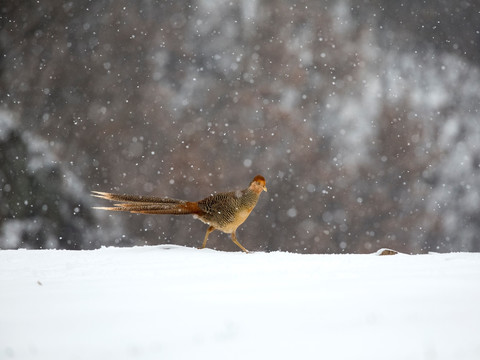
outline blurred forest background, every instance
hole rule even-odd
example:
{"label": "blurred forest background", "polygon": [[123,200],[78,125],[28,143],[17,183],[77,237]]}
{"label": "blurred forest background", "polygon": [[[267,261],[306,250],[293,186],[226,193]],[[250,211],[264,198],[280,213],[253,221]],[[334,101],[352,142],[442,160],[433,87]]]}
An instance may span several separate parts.
{"label": "blurred forest background", "polygon": [[[239,241],[249,250],[315,253],[367,253],[385,247],[411,253],[480,250],[480,5],[478,1],[310,0],[306,1],[238,0],[114,1],[4,0],[0,6],[0,248],[49,248],[90,249],[105,245],[123,246],[170,243],[191,246],[201,246],[206,226],[191,217],[151,216],[101,212],[90,207],[106,203],[89,195],[91,190],[157,195],[196,201],[214,192],[245,188],[256,173],[266,176],[269,192],[263,194],[253,214],[238,230]],[[227,235],[213,232],[208,246],[227,251],[239,251]]]}

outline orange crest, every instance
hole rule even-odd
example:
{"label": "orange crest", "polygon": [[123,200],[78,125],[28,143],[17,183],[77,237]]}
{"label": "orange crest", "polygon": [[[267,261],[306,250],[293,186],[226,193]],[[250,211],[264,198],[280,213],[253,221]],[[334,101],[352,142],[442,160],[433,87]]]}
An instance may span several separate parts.
{"label": "orange crest", "polygon": [[263,176],[259,175],[255,176],[251,183],[250,187],[252,188],[253,186],[254,191],[259,194],[260,193],[263,191],[267,191],[265,178]]}
{"label": "orange crest", "polygon": [[266,181],[264,177],[260,175],[258,175],[254,177],[253,181],[258,183],[262,185],[263,186],[267,185],[266,184]]}

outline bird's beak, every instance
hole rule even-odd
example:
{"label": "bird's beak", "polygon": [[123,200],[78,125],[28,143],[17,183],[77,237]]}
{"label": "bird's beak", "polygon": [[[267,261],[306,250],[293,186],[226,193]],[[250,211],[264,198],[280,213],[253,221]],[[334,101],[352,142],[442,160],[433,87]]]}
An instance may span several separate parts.
{"label": "bird's beak", "polygon": [[263,189],[266,193],[267,191],[267,187],[265,186],[263,186]]}

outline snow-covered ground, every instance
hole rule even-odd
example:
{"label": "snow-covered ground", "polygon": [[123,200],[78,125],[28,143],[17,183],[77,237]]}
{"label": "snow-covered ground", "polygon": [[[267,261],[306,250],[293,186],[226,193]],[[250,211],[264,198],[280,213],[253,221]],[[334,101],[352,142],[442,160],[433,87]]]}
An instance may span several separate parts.
{"label": "snow-covered ground", "polygon": [[303,255],[278,252],[245,254],[193,249],[175,246],[105,248],[93,251],[23,250],[0,251],[0,359],[228,359],[480,359],[480,253],[467,253],[381,256],[371,255]]}

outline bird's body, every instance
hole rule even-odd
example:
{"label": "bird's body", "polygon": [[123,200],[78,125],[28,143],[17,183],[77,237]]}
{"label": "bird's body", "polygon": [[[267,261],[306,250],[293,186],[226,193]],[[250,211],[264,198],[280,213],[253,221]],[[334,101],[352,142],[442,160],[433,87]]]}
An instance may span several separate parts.
{"label": "bird's body", "polygon": [[117,211],[125,211],[133,213],[152,214],[163,214],[182,215],[191,214],[196,218],[209,225],[204,240],[202,248],[205,248],[209,233],[215,230],[230,234],[234,243],[241,248],[244,252],[249,252],[236,240],[236,230],[247,218],[257,203],[260,193],[267,190],[264,177],[257,175],[246,189],[237,191],[213,194],[197,202],[158,197],[131,195],[124,195],[93,191],[93,196],[105,199],[120,202],[111,207],[98,207],[98,209]]}

